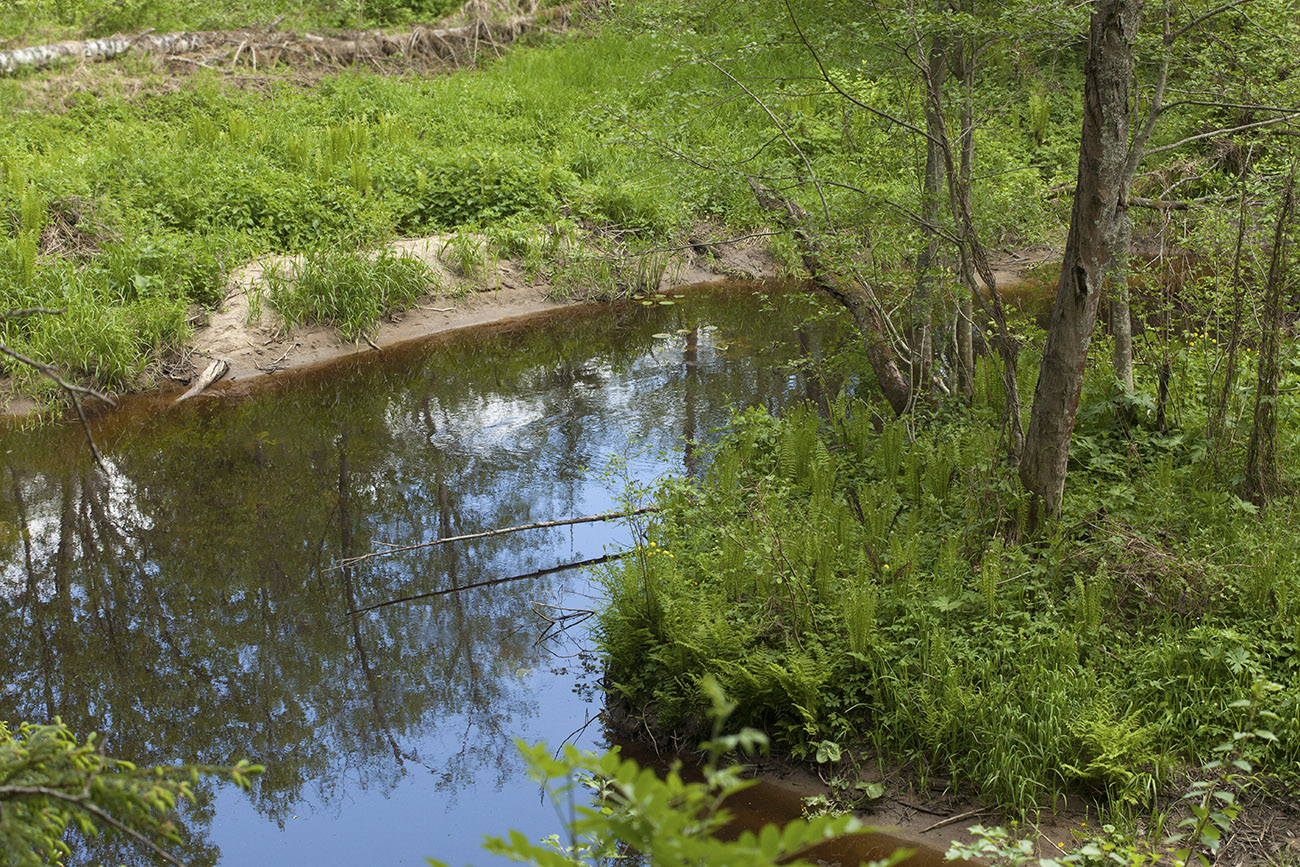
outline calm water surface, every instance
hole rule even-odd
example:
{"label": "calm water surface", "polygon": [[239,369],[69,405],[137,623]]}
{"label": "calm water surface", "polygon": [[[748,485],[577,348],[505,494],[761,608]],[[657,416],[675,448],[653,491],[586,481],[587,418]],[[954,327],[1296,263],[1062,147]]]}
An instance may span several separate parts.
{"label": "calm water surface", "polygon": [[[600,747],[598,668],[589,622],[549,638],[546,618],[599,606],[599,575],[572,569],[388,606],[352,618],[347,612],[390,599],[503,579],[617,551],[631,542],[633,529],[612,522],[533,531],[412,551],[339,568],[348,556],[499,527],[611,511],[628,482],[697,470],[702,455],[683,441],[708,438],[736,406],[763,404],[775,409],[816,392],[787,362],[833,349],[835,329],[803,327],[807,298],[721,290],[690,293],[674,305],[569,311],[532,322],[434,341],[292,380],[255,395],[206,397],[174,408],[127,407],[96,422],[109,473],[92,472],[78,429],[0,433],[0,642],[0,719],[46,720],[58,715],[79,731],[101,731],[108,751],[140,763],[250,759],[268,767],[252,794],[213,785],[186,815],[185,857],[197,865],[405,865],[434,856],[454,864],[494,864],[479,847],[483,836],[518,828],[535,839],[559,830],[556,810],[523,775],[513,739]],[[98,849],[78,852],[77,862],[150,863],[136,852]]]}

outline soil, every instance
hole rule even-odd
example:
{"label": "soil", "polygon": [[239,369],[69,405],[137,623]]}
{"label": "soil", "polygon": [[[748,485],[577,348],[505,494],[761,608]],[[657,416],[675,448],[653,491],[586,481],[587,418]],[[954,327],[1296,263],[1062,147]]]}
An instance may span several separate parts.
{"label": "soil", "polygon": [[[920,774],[916,766],[900,766],[863,758],[852,781],[883,783],[886,794],[854,811],[864,823],[882,832],[879,838],[851,838],[818,854],[813,863],[824,865],[866,863],[866,859],[881,859],[899,845],[917,852],[902,863],[905,867],[960,867],[962,862],[943,862],[941,857],[954,842],[973,843],[976,839],[968,829],[975,825],[1010,827],[1014,820],[965,793],[948,778]],[[1292,792],[1261,783],[1237,794],[1243,812],[1234,820],[1218,854],[1208,862],[1216,867],[1253,867],[1258,864],[1291,867],[1300,863],[1300,802]],[[808,799],[831,798],[833,789],[808,764],[767,756],[752,767],[756,784],[727,802],[736,830],[756,830],[766,823],[783,823],[801,815]],[[1102,824],[1095,799],[1080,795],[1058,801],[1055,810],[1043,810],[1010,829],[1015,836],[1033,840],[1036,858],[1055,857],[1078,847],[1081,837],[1095,835]],[[625,755],[650,766],[665,767],[676,755],[665,749],[665,745],[630,739],[626,726],[613,738]],[[1173,833],[1181,820],[1191,815],[1186,803],[1173,794],[1160,799],[1159,809],[1169,815],[1163,835]],[[1139,835],[1148,834],[1148,818],[1138,819]],[[686,776],[691,777],[691,757],[685,757]]]}

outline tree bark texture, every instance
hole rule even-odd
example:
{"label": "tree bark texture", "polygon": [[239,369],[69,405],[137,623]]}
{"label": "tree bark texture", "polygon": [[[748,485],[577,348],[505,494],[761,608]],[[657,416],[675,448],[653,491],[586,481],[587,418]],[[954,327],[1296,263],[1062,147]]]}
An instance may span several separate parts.
{"label": "tree bark texture", "polygon": [[1132,176],[1129,167],[1129,108],[1134,60],[1133,47],[1139,24],[1140,0],[1096,0],[1091,22],[1085,77],[1084,111],[1078,172],[1070,228],[1019,472],[1023,484],[1052,515],[1059,513],[1067,470],[1070,440],[1075,422],[1089,347],[1094,330],[1102,288],[1113,266],[1126,257],[1130,231],[1127,209],[1127,189]]}

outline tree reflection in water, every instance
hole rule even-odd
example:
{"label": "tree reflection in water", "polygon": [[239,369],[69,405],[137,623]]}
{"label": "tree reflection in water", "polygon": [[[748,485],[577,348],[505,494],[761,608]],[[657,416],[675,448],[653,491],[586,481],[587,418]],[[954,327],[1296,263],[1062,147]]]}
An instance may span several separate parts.
{"label": "tree reflection in water", "polygon": [[[679,468],[696,473],[707,456],[696,446],[669,458],[679,439],[702,440],[727,419],[731,401],[778,407],[804,388],[780,364],[798,353],[826,352],[840,339],[834,327],[795,331],[810,306],[791,295],[760,316],[747,298],[704,293],[679,306],[564,313],[543,323],[434,342],[233,401],[208,398],[162,412],[118,411],[95,424],[109,472],[94,470],[77,430],[0,433],[8,464],[0,487],[0,640],[6,648],[0,714],[9,720],[62,718],[78,731],[103,731],[106,750],[141,764],[192,760],[223,765],[245,756],[268,767],[251,796],[266,825],[240,833],[272,836],[309,803],[332,811],[391,794],[414,775],[435,792],[430,811],[484,786],[502,790],[499,831],[512,824],[513,799],[535,800],[536,792],[521,785],[513,737],[573,686],[573,673],[553,674],[530,603],[593,593],[587,576],[572,572],[428,598],[349,617],[346,612],[383,600],[509,576],[601,554],[621,538],[613,525],[537,530],[406,552],[339,568],[353,554],[505,526],[608,510],[614,497],[596,472],[614,456],[632,453],[631,472],[644,479]],[[185,858],[199,865],[221,860],[210,830],[220,819],[211,791],[186,813]],[[93,844],[72,863],[139,857]],[[478,860],[477,839],[465,839],[463,854],[424,849],[445,859]],[[564,718],[559,727],[566,733],[584,721]]]}

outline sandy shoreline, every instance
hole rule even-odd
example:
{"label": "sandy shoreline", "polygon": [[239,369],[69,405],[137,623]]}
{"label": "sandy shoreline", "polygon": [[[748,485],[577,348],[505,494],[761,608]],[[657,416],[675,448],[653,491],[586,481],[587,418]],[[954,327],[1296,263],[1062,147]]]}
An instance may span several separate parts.
{"label": "sandy shoreline", "polygon": [[[528,280],[520,263],[503,260],[480,275],[457,275],[443,259],[447,239],[446,235],[395,241],[389,250],[422,261],[436,277],[441,290],[419,298],[411,309],[383,318],[368,340],[346,341],[331,327],[310,324],[287,331],[263,300],[261,315],[250,322],[250,308],[266,269],[294,263],[294,257],[271,257],[247,264],[233,275],[223,304],[207,316],[185,348],[134,395],[150,395],[162,399],[179,397],[213,360],[223,359],[230,369],[208,392],[256,388],[260,380],[269,384],[279,373],[305,370],[447,332],[516,319],[589,302],[584,299],[552,300],[553,288],[546,280]],[[763,279],[777,276],[781,268],[759,240],[722,243],[727,237],[714,227],[701,226],[691,233],[692,242],[703,238],[704,243],[675,252],[660,282],[660,292],[674,287],[729,278]],[[0,417],[18,421],[39,414],[41,407],[32,398],[4,391],[7,383],[0,381]]]}

